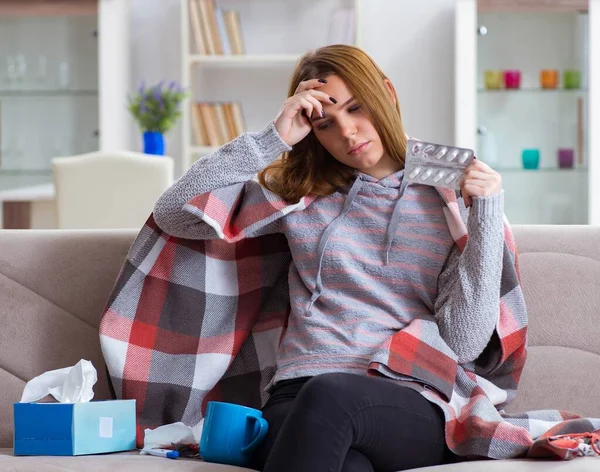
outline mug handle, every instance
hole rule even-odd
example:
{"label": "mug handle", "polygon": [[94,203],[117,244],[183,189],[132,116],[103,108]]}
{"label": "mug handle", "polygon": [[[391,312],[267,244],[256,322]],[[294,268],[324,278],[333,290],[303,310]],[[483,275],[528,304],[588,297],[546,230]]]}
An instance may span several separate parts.
{"label": "mug handle", "polygon": [[251,420],[259,424],[259,429],[258,433],[254,439],[246,446],[242,448],[242,453],[252,452],[262,441],[265,438],[268,431],[268,422],[264,418],[247,415],[247,420]]}

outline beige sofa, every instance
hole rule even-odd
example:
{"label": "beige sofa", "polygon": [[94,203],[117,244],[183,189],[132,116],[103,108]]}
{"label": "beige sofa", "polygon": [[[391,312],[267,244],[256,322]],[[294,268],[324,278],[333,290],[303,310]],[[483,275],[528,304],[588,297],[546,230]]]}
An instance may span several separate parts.
{"label": "beige sofa", "polygon": [[[81,457],[15,457],[11,455],[12,431],[12,403],[19,400],[26,381],[45,371],[74,364],[82,358],[90,359],[99,370],[96,399],[108,398],[108,390],[98,338],[98,327],[103,308],[135,232],[129,231],[0,231],[0,449],[0,471],[168,471],[231,472],[244,469],[206,464],[199,461],[170,460],[131,453]],[[600,326],[597,317],[600,307],[600,227],[521,226],[514,228],[520,250],[523,285],[530,316],[530,352],[517,399],[510,410],[558,408],[596,417],[600,416]],[[566,471],[600,471],[600,458],[579,458],[571,462],[497,461],[463,463],[431,469],[449,472],[466,470],[509,471],[555,470]]]}

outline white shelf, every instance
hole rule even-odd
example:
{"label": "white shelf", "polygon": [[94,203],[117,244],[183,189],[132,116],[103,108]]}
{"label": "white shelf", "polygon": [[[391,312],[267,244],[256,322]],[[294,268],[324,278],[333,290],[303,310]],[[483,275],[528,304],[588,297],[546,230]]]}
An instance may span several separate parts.
{"label": "white shelf", "polygon": [[527,173],[527,175],[539,174],[543,174],[548,172],[557,173],[585,173],[589,170],[585,167],[573,167],[569,168],[549,167],[542,167],[535,169],[527,169],[520,167],[493,167],[497,172],[502,173]]}
{"label": "white shelf", "polygon": [[204,155],[212,153],[216,151],[220,147],[202,146],[191,146],[190,149],[191,154],[196,155]]}
{"label": "white shelf", "polygon": [[509,89],[504,88],[502,89],[494,89],[478,88],[478,94],[487,94],[492,95],[496,94],[535,93],[543,95],[554,95],[566,93],[575,93],[588,94],[588,89],[583,88],[571,89],[561,88],[549,89],[545,89],[537,87],[525,87],[527,88]]}
{"label": "white shelf", "polygon": [[[304,5],[305,2],[251,2],[247,0],[223,0],[221,7],[234,9],[239,8],[243,23],[244,43],[247,51],[261,51],[265,41],[276,46],[272,53],[233,55],[215,55],[197,54],[190,22],[190,0],[180,0],[181,10],[180,24],[181,44],[182,87],[192,92],[182,104],[182,148],[181,157],[176,163],[175,174],[186,172],[193,163],[204,156],[213,152],[216,148],[208,146],[197,146],[193,130],[192,104],[195,100],[220,102],[235,101],[241,104],[246,128],[255,131],[273,117],[286,97],[291,72],[304,52],[325,44],[331,12],[338,8],[353,6],[355,10],[355,44],[360,47],[362,43],[362,17],[365,0],[314,0],[311,5]],[[314,19],[306,13],[315,7],[317,3],[327,12],[326,16]],[[316,27],[323,34],[320,40],[313,33]],[[271,28],[271,21],[278,21],[278,28]],[[305,33],[291,35],[290,31]]]}
{"label": "white shelf", "polygon": [[298,54],[268,54],[238,55],[201,55],[195,54],[189,56],[189,61],[192,65],[215,66],[260,66],[268,64],[271,65],[277,64],[286,65],[294,65],[301,56]]}

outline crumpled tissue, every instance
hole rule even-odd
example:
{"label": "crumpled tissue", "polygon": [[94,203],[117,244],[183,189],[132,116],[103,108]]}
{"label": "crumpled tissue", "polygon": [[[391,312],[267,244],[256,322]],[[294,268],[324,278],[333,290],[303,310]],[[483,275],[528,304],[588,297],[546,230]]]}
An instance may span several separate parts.
{"label": "crumpled tissue", "polygon": [[144,442],[144,447],[139,454],[145,454],[145,450],[150,449],[155,449],[170,448],[171,444],[182,445],[193,445],[198,446],[201,437],[204,418],[200,422],[193,427],[188,426],[181,422],[174,423],[161,426],[154,429],[145,429]]}
{"label": "crumpled tissue", "polygon": [[20,403],[34,402],[43,398],[49,394],[55,398],[59,403],[76,403],[89,402],[94,396],[93,387],[97,381],[97,372],[93,365],[90,361],[82,359],[74,366],[46,372],[34,378],[27,383],[23,392]]}

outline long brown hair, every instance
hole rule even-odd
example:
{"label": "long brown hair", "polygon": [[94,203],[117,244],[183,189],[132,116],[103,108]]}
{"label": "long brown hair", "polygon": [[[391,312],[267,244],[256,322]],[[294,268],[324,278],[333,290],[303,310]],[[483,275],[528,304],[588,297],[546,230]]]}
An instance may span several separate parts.
{"label": "long brown hair", "polygon": [[[384,152],[404,166],[406,151],[406,136],[403,128],[400,109],[395,91],[395,107],[390,100],[389,92],[384,82],[387,78],[371,57],[359,48],[348,45],[331,45],[308,52],[299,60],[291,79],[288,93],[289,97],[293,96],[300,82],[311,79],[325,78],[330,75],[337,75],[342,79],[353,96],[369,116],[382,141]],[[307,137],[293,146],[292,150],[283,154],[282,157],[265,168],[258,175],[260,183],[289,202],[297,203],[304,195],[312,194],[324,196],[332,194],[336,189],[349,183],[355,170],[338,161],[321,145],[312,131]]]}

